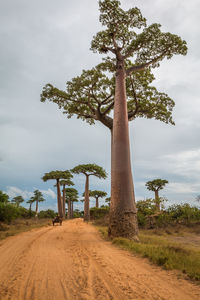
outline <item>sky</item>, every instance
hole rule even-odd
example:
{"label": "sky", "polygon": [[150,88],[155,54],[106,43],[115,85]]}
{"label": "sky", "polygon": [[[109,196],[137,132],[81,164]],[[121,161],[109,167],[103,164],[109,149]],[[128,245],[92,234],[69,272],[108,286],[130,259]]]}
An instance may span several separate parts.
{"label": "sky", "polygon": [[[110,196],[110,134],[107,128],[99,123],[91,126],[82,121],[75,118],[69,119],[52,103],[40,103],[40,96],[42,89],[48,82],[61,89],[65,89],[65,83],[74,77],[80,75],[83,69],[90,69],[101,61],[102,56],[94,53],[89,50],[92,37],[102,29],[99,19],[98,0],[76,0],[72,1],[60,0],[56,1],[52,0],[24,0],[6,1],[0,0],[0,125],[0,189],[8,194],[11,200],[14,196],[22,195],[26,201],[31,197],[35,189],[41,190],[45,197],[46,201],[40,204],[40,209],[56,209],[56,192],[53,181],[44,182],[40,179],[46,171],[70,169],[79,164],[95,163],[106,169],[108,177],[105,181],[90,177],[90,189],[105,190]],[[168,199],[167,205],[189,202],[196,205],[195,197],[200,194],[200,99],[199,95],[200,71],[200,58],[199,54],[200,42],[200,0],[153,0],[124,0],[120,2],[125,10],[135,6],[140,9],[148,24],[160,22],[162,31],[176,34],[188,42],[188,56],[175,56],[170,60],[165,60],[161,62],[160,68],[154,71],[156,78],[154,84],[159,91],[167,93],[176,103],[173,115],[175,126],[165,124],[159,121],[143,119],[137,119],[129,123],[130,133],[131,155],[136,201],[154,197],[153,192],[148,191],[145,187],[145,182],[158,178],[167,179],[170,183],[161,191],[160,195]],[[80,198],[84,190],[85,177],[77,174],[74,178],[75,187],[79,192]],[[92,207],[95,201],[91,201]]]}

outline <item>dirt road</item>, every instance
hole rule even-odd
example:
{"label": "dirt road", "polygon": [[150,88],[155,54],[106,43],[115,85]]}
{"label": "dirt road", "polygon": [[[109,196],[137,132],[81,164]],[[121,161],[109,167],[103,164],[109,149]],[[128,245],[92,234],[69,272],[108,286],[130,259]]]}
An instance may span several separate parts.
{"label": "dirt road", "polygon": [[170,299],[174,300],[195,299],[200,299],[200,288],[185,280],[179,279],[171,272],[165,271],[148,263],[145,259],[139,258],[132,255],[125,251],[116,248],[109,242],[103,241],[94,227],[83,222],[82,220],[78,219],[64,222],[63,226],[46,227],[17,235],[0,242],[0,299],[20,299],[33,300],[91,299],[118,299],[122,300],[131,299]]}

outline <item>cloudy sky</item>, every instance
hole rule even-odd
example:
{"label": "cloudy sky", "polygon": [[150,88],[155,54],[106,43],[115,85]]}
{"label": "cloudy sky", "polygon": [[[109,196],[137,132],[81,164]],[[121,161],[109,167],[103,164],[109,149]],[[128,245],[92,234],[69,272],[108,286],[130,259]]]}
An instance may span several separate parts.
{"label": "cloudy sky", "polygon": [[[34,189],[39,189],[44,193],[46,201],[40,208],[56,208],[56,195],[53,180],[43,184],[41,178],[45,172],[58,169],[63,170],[72,168],[78,164],[91,163],[96,163],[105,168],[109,175],[107,180],[97,180],[91,177],[90,188],[106,190],[109,195],[110,185],[110,138],[108,130],[98,123],[93,127],[75,118],[68,120],[53,103],[40,103],[40,94],[44,85],[49,82],[64,90],[66,81],[80,74],[83,69],[89,69],[101,61],[101,57],[89,50],[92,37],[102,28],[98,20],[98,0],[76,0],[72,1],[60,0],[56,1],[52,0],[24,0],[6,1],[0,0],[0,77],[0,189],[8,193],[11,198],[17,195],[21,195],[28,201]],[[123,9],[138,6],[149,23],[162,23],[162,30],[177,34],[187,41],[188,47],[188,56],[178,56],[162,62],[160,68],[155,71],[156,79],[155,84],[159,90],[167,93],[176,103],[173,116],[177,126],[167,125],[155,120],[138,119],[130,123],[131,152],[135,191],[137,200],[154,196],[145,187],[145,182],[157,178],[163,178],[169,181],[168,186],[160,194],[168,198],[168,204],[187,202],[195,203],[195,198],[200,192],[200,99],[199,95],[200,77],[200,58],[199,54],[200,38],[200,0],[153,0],[121,0]],[[74,176],[75,186],[81,195],[84,189],[84,176]]]}

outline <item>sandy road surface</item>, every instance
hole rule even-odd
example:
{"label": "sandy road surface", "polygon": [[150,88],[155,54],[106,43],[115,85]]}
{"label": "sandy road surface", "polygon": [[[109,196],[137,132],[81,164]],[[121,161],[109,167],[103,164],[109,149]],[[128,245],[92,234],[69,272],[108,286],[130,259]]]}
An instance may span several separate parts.
{"label": "sandy road surface", "polygon": [[195,299],[200,299],[200,288],[187,281],[177,278],[173,273],[162,270],[149,264],[146,260],[135,257],[127,252],[116,248],[108,242],[102,240],[95,228],[90,225],[83,223],[82,220],[77,219],[70,221],[64,222],[63,226],[47,227],[20,234],[0,242],[0,299],[10,299],[43,300],[50,299],[55,300],[70,299],[118,299],[122,300],[131,299],[170,299],[174,300]]}

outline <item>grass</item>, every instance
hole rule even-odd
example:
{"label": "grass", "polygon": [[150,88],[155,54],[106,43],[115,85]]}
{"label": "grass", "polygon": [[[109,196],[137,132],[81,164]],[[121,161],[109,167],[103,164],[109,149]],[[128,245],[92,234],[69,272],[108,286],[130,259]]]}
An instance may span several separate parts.
{"label": "grass", "polygon": [[[172,235],[177,236],[176,230],[171,230],[170,233],[166,232],[166,229],[162,230],[157,231],[159,232],[144,230],[140,230],[139,236],[140,242],[136,242],[123,238],[114,238],[112,241],[113,244],[118,246],[121,248],[137,254],[143,257],[147,258],[153,263],[157,265],[161,266],[165,269],[170,270],[178,270],[187,275],[187,277],[193,280],[200,281],[200,247],[194,247],[192,244],[190,245],[172,241],[171,239]],[[107,227],[100,226],[102,227],[97,227],[105,239],[108,239],[107,232]],[[182,236],[184,235],[183,229],[179,234]]]}
{"label": "grass", "polygon": [[51,223],[49,219],[39,219],[37,220],[33,218],[34,219],[26,219],[28,220],[22,219],[16,220],[12,222],[12,223],[8,225],[4,223],[0,223],[0,240],[7,238],[7,237],[15,235],[21,232],[23,232],[28,231],[32,229],[50,225]]}

